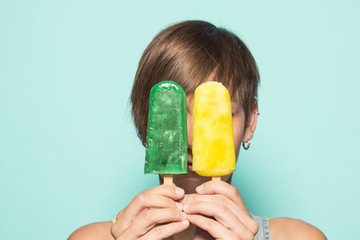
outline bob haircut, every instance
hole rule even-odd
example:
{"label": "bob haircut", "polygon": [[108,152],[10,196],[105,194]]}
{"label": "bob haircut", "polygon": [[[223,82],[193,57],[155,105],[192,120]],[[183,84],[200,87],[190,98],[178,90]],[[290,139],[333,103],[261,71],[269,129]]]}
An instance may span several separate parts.
{"label": "bob haircut", "polygon": [[146,147],[146,132],[147,126],[150,90],[156,84],[162,81],[169,80],[176,82],[183,88],[187,95],[194,92],[196,87],[209,79],[220,82],[229,90],[231,98],[243,106],[245,114],[245,122],[247,122],[250,112],[257,99],[257,89],[259,82],[259,72],[255,61],[252,55],[246,46],[236,35],[225,29],[217,27],[210,23],[203,21],[185,21],[170,26],[159,33],[155,37],[148,46],[141,57],[131,93],[132,114],[139,138]]}

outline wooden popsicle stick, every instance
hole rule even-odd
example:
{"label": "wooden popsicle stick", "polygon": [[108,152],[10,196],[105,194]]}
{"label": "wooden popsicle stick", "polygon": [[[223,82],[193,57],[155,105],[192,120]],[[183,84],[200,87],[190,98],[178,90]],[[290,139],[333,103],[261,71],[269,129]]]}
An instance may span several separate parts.
{"label": "wooden popsicle stick", "polygon": [[173,175],[169,175],[165,174],[163,176],[163,183],[164,185],[168,185],[172,186],[173,184]]}
{"label": "wooden popsicle stick", "polygon": [[212,181],[221,181],[221,176],[213,176],[212,179]]}

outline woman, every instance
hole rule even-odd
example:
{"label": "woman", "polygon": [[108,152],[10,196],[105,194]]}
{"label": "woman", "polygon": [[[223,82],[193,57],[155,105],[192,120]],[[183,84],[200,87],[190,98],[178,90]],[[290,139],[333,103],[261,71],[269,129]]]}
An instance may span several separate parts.
{"label": "woman", "polygon": [[[156,83],[166,80],[176,81],[185,91],[187,95],[188,161],[188,174],[175,175],[174,180],[175,186],[161,185],[138,194],[125,208],[118,213],[115,221],[90,224],[79,229],[70,236],[69,240],[84,239],[197,239],[299,239],[327,239],[317,228],[300,220],[285,218],[270,219],[252,216],[247,210],[236,187],[231,185],[232,174],[222,177],[222,181],[209,181],[209,178],[200,176],[192,171],[192,124],[193,94],[196,87],[205,81],[218,81],[228,88],[231,96],[232,106],[234,139],[236,156],[237,158],[242,144],[246,150],[250,147],[250,141],[255,131],[258,116],[257,89],[259,82],[259,75],[255,60],[243,42],[231,32],[203,21],[186,21],[168,27],[157,35],[145,50],[139,64],[131,95],[133,117],[140,139],[145,147],[148,107],[150,90]],[[160,175],[160,184],[164,180]]]}

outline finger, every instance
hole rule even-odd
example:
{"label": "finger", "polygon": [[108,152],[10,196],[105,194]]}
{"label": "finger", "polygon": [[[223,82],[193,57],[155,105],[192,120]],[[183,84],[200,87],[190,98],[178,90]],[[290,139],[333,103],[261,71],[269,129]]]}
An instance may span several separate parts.
{"label": "finger", "polygon": [[202,195],[198,194],[194,193],[196,194],[186,194],[184,198],[179,201],[180,203],[185,204],[189,204],[198,201],[210,202],[223,203],[224,205],[228,205],[230,204],[236,206],[236,205],[233,201],[221,194],[216,194]]}
{"label": "finger", "polygon": [[138,237],[142,236],[155,226],[155,225],[163,223],[176,222],[184,221],[187,217],[185,213],[178,210],[168,209],[155,209],[149,210],[145,209],[136,217],[128,228],[124,231],[123,235],[126,236],[138,236]]}
{"label": "finger", "polygon": [[175,208],[179,208],[182,206],[178,204],[172,200],[177,200],[183,198],[184,190],[180,188],[173,186],[162,185],[149,189],[137,195],[125,209],[122,215],[130,214],[134,212],[138,212],[145,208],[154,207]]}
{"label": "finger", "polygon": [[[218,194],[223,195],[235,203],[239,208],[231,208],[238,217],[247,227],[251,232],[256,233],[258,230],[258,225],[251,215],[248,211],[239,193],[237,188],[223,181],[209,181],[197,187],[196,190],[197,193],[202,195],[207,194]],[[233,205],[228,205],[231,206]]]}
{"label": "finger", "polygon": [[188,215],[188,219],[191,224],[193,224],[209,233],[212,237],[218,240],[227,240],[238,239],[235,234],[218,222],[212,219],[199,215]]}
{"label": "finger", "polygon": [[184,190],[181,189],[174,186],[165,186],[161,185],[152,189],[147,190],[137,195],[125,209],[118,214],[116,223],[113,227],[113,234],[116,236],[120,234],[127,226],[129,226],[133,218],[135,218],[143,209],[148,208],[165,208],[182,209],[182,204],[176,202],[172,199],[178,199],[182,198],[184,194]]}
{"label": "finger", "polygon": [[163,225],[157,226],[152,229],[142,237],[138,239],[143,240],[161,240],[168,237],[172,236],[177,233],[181,232],[187,229],[188,228],[190,224],[188,220],[184,220],[180,222],[175,222]]}
{"label": "finger", "polygon": [[185,205],[187,204],[191,204],[197,202],[204,202],[217,203],[218,205],[222,205],[227,207],[251,232],[256,233],[258,230],[258,225],[256,222],[248,212],[247,210],[240,207],[233,201],[221,194],[206,195],[192,194],[187,194],[180,202]]}
{"label": "finger", "polygon": [[121,217],[133,217],[137,215],[142,209],[147,208],[168,208],[181,209],[182,204],[179,203],[165,196],[150,194],[144,193],[142,193],[137,195],[127,207],[126,207],[121,215]]}
{"label": "finger", "polygon": [[[171,205],[173,201],[167,201],[166,198],[171,198],[169,199],[177,200],[183,198],[185,193],[184,190],[178,187],[165,185],[161,185],[144,191],[136,196],[125,209],[125,210],[132,209],[135,211],[138,211],[145,207],[158,207],[162,205],[163,204],[165,204],[164,207],[169,207],[169,203]],[[164,199],[160,202],[156,201],[150,201],[152,200],[151,196],[153,195],[157,195],[165,197],[160,199]],[[118,219],[123,213],[124,215],[124,209],[117,215],[116,219]],[[179,205],[176,206],[179,207]],[[163,202],[166,201],[165,203]]]}
{"label": "finger", "polygon": [[180,201],[183,205],[195,203],[193,202],[203,202],[216,203],[220,205],[220,204],[226,206],[234,212],[234,213],[239,212],[239,213],[235,215],[240,215],[237,217],[241,217],[241,216],[244,212],[240,207],[233,202],[233,201],[221,194],[204,195],[196,194],[188,194],[190,195],[185,195],[185,197]]}
{"label": "finger", "polygon": [[185,194],[184,190],[180,188],[175,186],[165,185],[159,185],[159,186],[146,190],[142,193],[149,194],[161,195],[170,198],[174,200],[178,200],[182,198],[183,198],[184,194]]}
{"label": "finger", "polygon": [[223,181],[209,181],[197,187],[196,190],[197,193],[202,195],[207,194],[221,194],[225,196],[244,209],[246,209],[244,202],[239,193],[237,188]]}
{"label": "finger", "polygon": [[214,218],[226,228],[232,231],[241,234],[253,233],[252,232],[232,211],[225,205],[212,202],[202,202],[198,201],[191,204],[187,204],[183,206],[183,209],[186,214],[200,214],[212,217]]}
{"label": "finger", "polygon": [[140,214],[142,210],[149,208],[155,209],[162,208],[175,209],[181,212],[182,208],[182,204],[176,202],[166,197],[157,195],[148,195],[143,193],[136,196],[133,200],[124,210],[117,220],[117,221],[113,227],[114,234],[119,234],[129,226],[135,217],[136,217]]}

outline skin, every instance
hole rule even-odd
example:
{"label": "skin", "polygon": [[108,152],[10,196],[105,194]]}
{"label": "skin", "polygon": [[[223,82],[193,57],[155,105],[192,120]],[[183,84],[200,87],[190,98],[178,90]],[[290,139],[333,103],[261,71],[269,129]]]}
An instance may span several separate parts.
{"label": "skin", "polygon": [[[100,239],[104,240],[161,239],[195,239],[199,240],[210,239],[238,239],[244,240],[253,239],[258,229],[258,225],[251,217],[236,187],[230,185],[232,175],[223,176],[221,181],[209,181],[211,178],[199,176],[191,170],[192,158],[192,108],[193,96],[189,95],[187,99],[188,111],[187,115],[188,133],[188,165],[190,169],[187,174],[175,175],[174,180],[175,186],[162,185],[146,190],[135,197],[130,204],[118,213],[115,223],[109,222],[104,222],[89,224],[75,231],[68,240],[85,240]],[[317,228],[300,220],[288,218],[269,219],[270,227],[270,235],[272,240],[293,239],[307,239],[322,240],[327,238]],[[257,102],[253,107],[246,126],[245,123],[245,114],[241,104],[232,101],[233,126],[236,157],[238,156],[242,142],[248,142],[252,137],[256,127],[258,107]],[[159,180],[162,182],[162,175]]]}

